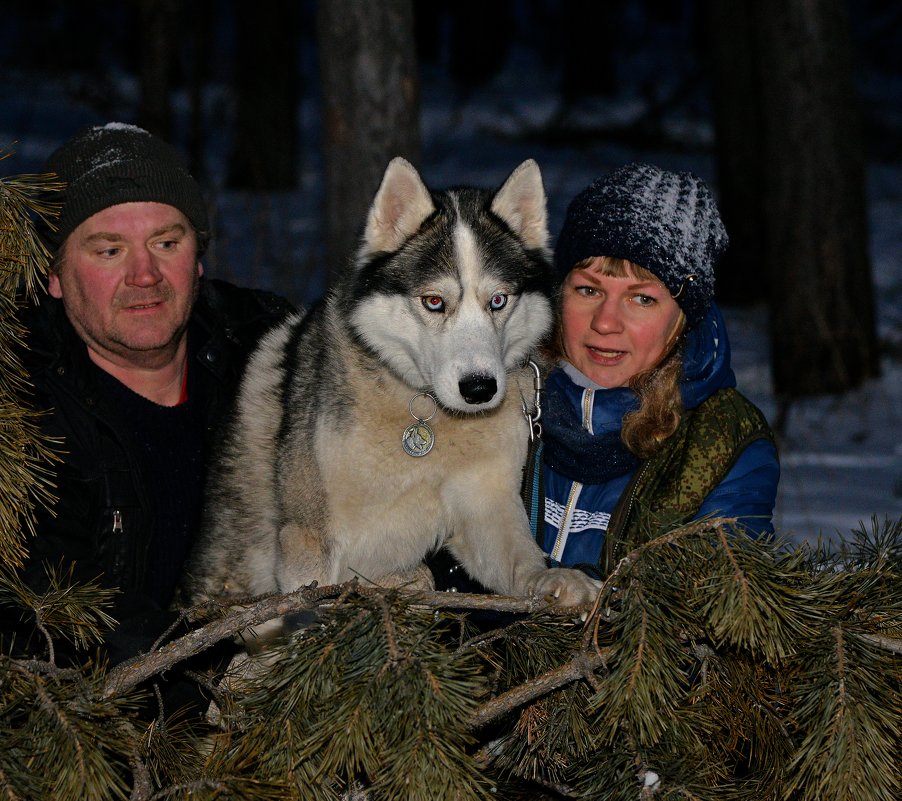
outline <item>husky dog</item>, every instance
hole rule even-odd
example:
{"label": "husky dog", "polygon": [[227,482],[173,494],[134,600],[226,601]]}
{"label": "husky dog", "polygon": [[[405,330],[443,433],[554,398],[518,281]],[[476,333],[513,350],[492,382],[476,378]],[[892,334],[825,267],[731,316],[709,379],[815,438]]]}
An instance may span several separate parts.
{"label": "husky dog", "polygon": [[389,165],[370,209],[355,264],[328,298],[305,315],[292,317],[263,340],[249,362],[233,416],[211,469],[205,526],[189,568],[187,590],[194,600],[290,591],[314,581],[330,585],[358,576],[372,581],[413,572],[431,550],[445,544],[470,575],[489,588],[502,594],[554,596],[567,605],[591,601],[598,585],[578,570],[548,569],[533,538],[518,491],[530,433],[524,411],[535,394],[533,372],[525,365],[531,352],[550,330],[552,314],[545,194],[538,165],[530,159],[519,166],[496,193],[466,187],[431,194],[409,162],[397,157]]}

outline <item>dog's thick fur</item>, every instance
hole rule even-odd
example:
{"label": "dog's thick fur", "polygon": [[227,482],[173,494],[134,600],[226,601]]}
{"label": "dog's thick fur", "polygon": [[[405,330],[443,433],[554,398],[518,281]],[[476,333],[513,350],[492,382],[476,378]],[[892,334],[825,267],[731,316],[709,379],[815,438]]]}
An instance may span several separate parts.
{"label": "dog's thick fur", "polygon": [[[250,360],[233,417],[211,471],[204,529],[190,565],[186,588],[193,600],[292,590],[311,582],[336,583],[358,576],[373,581],[415,570],[429,551],[445,544],[473,578],[499,593],[553,595],[568,604],[585,603],[593,597],[597,586],[580,571],[546,568],[542,553],[532,539],[518,490],[529,437],[522,404],[534,398],[533,376],[525,361],[551,327],[552,311],[545,195],[538,166],[531,160],[520,165],[495,194],[466,187],[432,195],[409,163],[399,158],[390,163],[371,208],[354,268],[324,302],[271,332]],[[417,416],[429,415],[435,446],[426,456],[412,457],[402,449],[402,434]]]}

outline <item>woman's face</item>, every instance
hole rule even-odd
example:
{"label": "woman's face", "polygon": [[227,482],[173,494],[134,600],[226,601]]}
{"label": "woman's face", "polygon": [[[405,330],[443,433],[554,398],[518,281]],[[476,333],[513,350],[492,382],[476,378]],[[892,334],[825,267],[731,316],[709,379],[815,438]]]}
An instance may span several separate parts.
{"label": "woman's face", "polygon": [[575,268],[567,275],[562,290],[562,336],[565,358],[592,381],[606,388],[626,386],[633,376],[656,365],[665,354],[681,322],[681,310],[664,285],[658,280],[638,276],[630,269],[622,278],[602,273],[602,258],[595,258],[587,265]]}

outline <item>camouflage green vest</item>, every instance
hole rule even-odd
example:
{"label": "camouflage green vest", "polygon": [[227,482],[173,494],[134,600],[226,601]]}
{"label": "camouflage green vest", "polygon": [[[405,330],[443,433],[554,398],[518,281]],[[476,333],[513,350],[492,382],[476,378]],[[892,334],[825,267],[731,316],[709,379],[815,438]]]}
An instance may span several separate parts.
{"label": "camouflage green vest", "polygon": [[760,438],[774,439],[772,432],[761,411],[734,389],[721,389],[695,409],[685,413],[678,428],[666,442],[662,450],[640,465],[612,515],[602,556],[602,573],[607,575],[619,559],[633,548],[667,528],[687,522],[695,516],[705,498],[723,479],[747,445]]}

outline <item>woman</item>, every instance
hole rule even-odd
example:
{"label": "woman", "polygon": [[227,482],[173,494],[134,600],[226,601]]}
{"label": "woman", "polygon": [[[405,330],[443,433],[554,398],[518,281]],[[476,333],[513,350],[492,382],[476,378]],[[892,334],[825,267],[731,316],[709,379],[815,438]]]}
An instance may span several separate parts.
{"label": "woman", "polygon": [[667,527],[708,516],[734,517],[753,534],[769,534],[780,469],[772,433],[760,411],[736,391],[723,318],[713,301],[714,265],[729,241],[706,184],[689,173],[671,173],[646,164],[630,164],[593,183],[570,203],[554,256],[561,283],[555,367],[547,378],[543,439],[545,496],[543,547],[553,563],[581,567],[604,576],[629,548]]}

